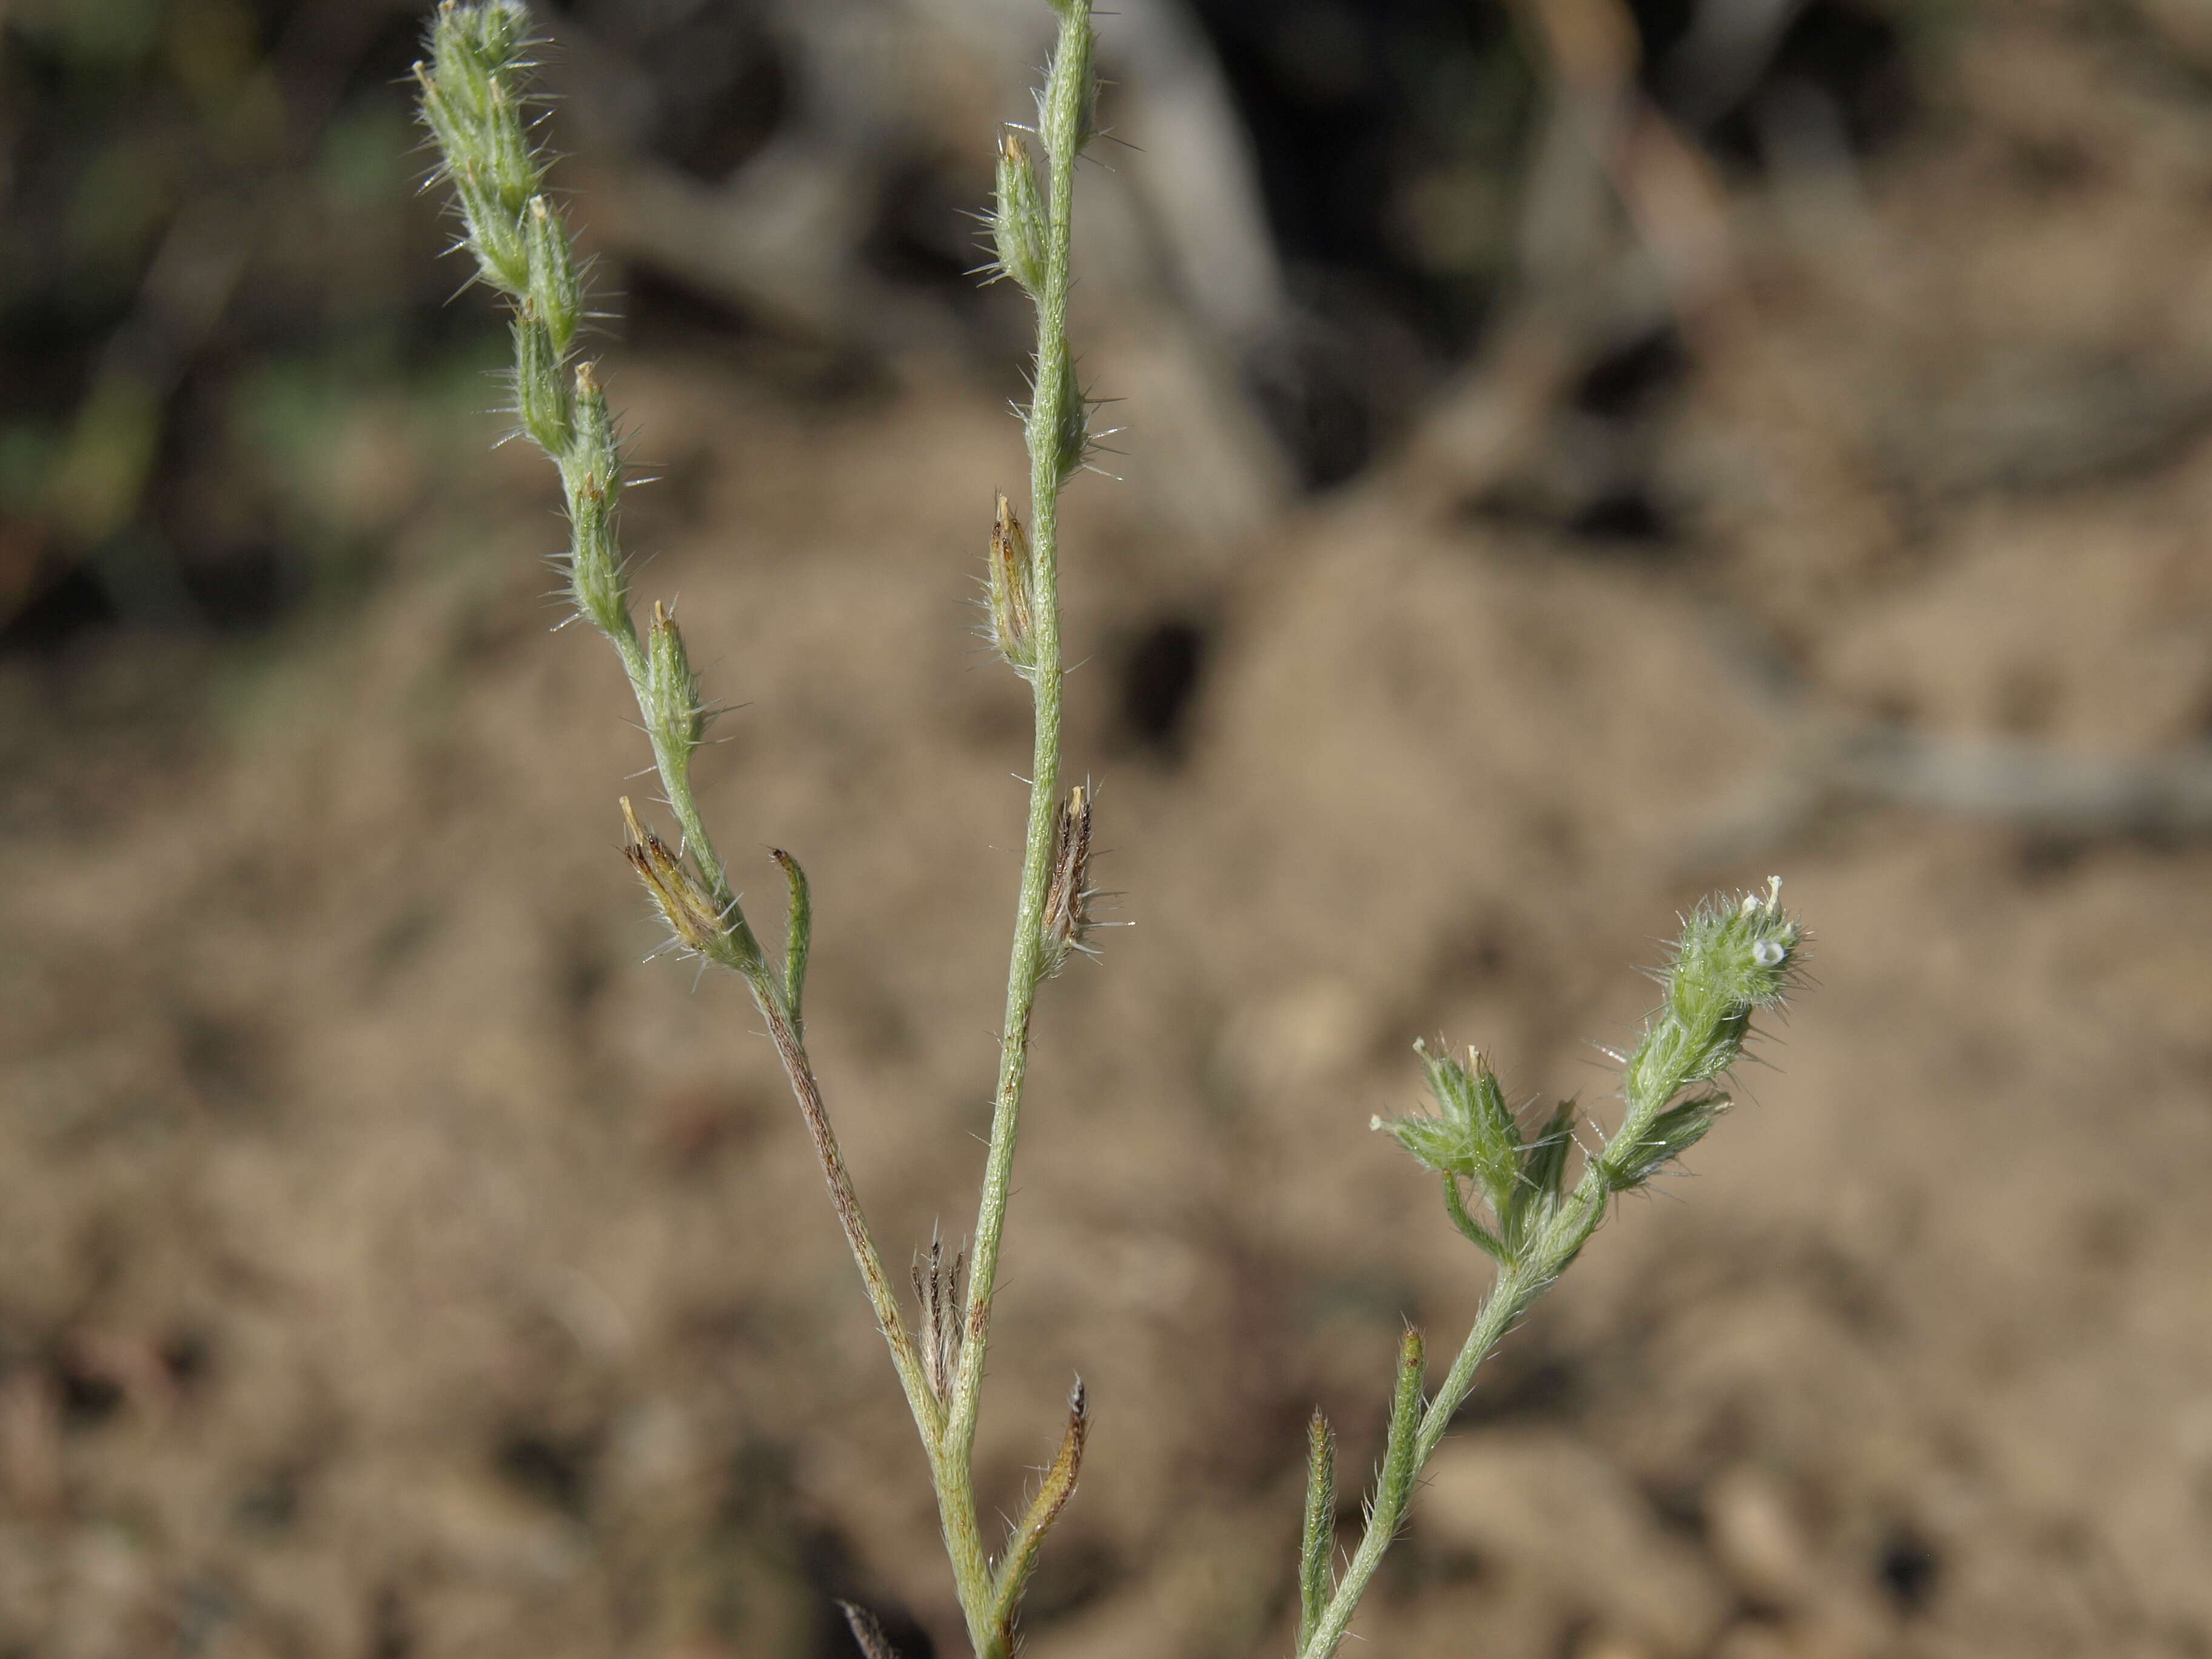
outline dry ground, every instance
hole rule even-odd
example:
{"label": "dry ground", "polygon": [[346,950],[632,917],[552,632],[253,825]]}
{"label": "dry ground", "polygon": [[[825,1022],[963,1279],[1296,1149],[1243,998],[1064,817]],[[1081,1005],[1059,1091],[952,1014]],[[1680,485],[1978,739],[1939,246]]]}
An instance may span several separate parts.
{"label": "dry ground", "polygon": [[[1626,1208],[1483,1382],[1361,1623],[1376,1654],[1525,1656],[2205,1655],[2212,1642],[2212,853],[2199,837],[2043,833],[1803,781],[1808,732],[1863,719],[2101,757],[2197,753],[2212,707],[2212,115],[2181,68],[2127,27],[2087,35],[2030,6],[1980,15],[1925,133],[1846,191],[1746,208],[1765,368],[1705,354],[1648,430],[1673,544],[1579,539],[1474,508],[1409,461],[1244,539],[1202,543],[1159,491],[1139,403],[1122,486],[1085,478],[1069,499],[1073,771],[1095,775],[1122,930],[1048,990],[985,1432],[988,1490],[1010,1506],[1080,1370],[1097,1410],[1089,1469],[1030,1603],[1034,1650],[1068,1659],[1281,1651],[1303,1416],[1318,1400],[1367,1466],[1401,1316],[1455,1341],[1484,1273],[1369,1115],[1414,1103],[1416,1035],[1481,1042],[1516,1089],[1608,1102],[1601,1042],[1633,1033],[1656,939],[1700,891],[1780,872],[1816,932],[1815,981],[1688,1180]],[[550,491],[526,455],[441,452],[403,410],[368,410],[334,482],[392,517],[396,574],[358,620],[219,669],[153,647],[7,671],[9,781],[0,863],[0,1653],[28,1656],[794,1656],[835,1650],[831,1593],[855,1594],[958,1650],[919,1459],[771,1055],[733,987],[662,960],[620,857],[613,797],[644,759],[608,654],[540,602]],[[993,486],[1019,476],[1017,432],[993,395],[934,370],[890,392],[799,396],[665,353],[616,356],[610,379],[668,483],[630,521],[732,712],[703,787],[732,861],[767,894],[770,838],[806,861],[818,902],[811,1031],[855,1173],[888,1250],[969,1224],[1027,750],[1018,689],[964,633]],[[1207,630],[1197,696],[1171,749],[1132,741],[1118,713],[1127,644],[1167,617]]]}

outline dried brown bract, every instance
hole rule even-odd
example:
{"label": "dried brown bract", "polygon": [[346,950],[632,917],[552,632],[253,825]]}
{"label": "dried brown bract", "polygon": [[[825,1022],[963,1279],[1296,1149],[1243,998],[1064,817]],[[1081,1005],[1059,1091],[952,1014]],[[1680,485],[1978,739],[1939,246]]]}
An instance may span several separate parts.
{"label": "dried brown bract", "polygon": [[1091,909],[1097,895],[1090,884],[1092,826],[1092,799],[1087,787],[1073,787],[1059,811],[1050,884],[1047,893],[1042,940],[1046,975],[1056,974],[1073,951],[1096,952],[1086,941],[1096,923]]}
{"label": "dried brown bract", "polygon": [[957,1374],[964,1316],[960,1295],[960,1281],[964,1256],[957,1251],[948,1263],[941,1240],[933,1235],[926,1255],[918,1254],[912,1269],[912,1280],[919,1312],[919,1328],[916,1335],[930,1391],[941,1405],[950,1401]]}
{"label": "dried brown bract", "polygon": [[629,836],[624,853],[669,927],[676,941],[687,950],[703,956],[719,956],[726,940],[726,930],[715,908],[685,867],[682,859],[640,821],[628,796],[620,800]]}

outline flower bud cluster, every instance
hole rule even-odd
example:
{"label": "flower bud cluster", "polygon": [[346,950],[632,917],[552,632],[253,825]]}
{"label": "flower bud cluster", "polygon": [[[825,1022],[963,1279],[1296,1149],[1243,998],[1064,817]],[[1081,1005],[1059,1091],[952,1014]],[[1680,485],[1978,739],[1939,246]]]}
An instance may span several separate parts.
{"label": "flower bud cluster", "polygon": [[487,282],[520,300],[531,287],[526,207],[539,188],[543,170],[528,139],[514,82],[529,67],[525,55],[530,44],[527,12],[513,0],[461,7],[447,2],[439,10],[431,32],[429,64],[416,65],[422,116],[441,149],[442,171],[453,185],[465,227],[465,238]]}
{"label": "flower bud cluster", "polygon": [[1616,1191],[1639,1186],[1699,1140],[1731,1103],[1727,1095],[1711,1090],[1676,1103],[1683,1091],[1712,1084],[1737,1063],[1749,1035],[1753,1013],[1781,1006],[1793,986],[1805,934],[1801,924],[1781,908],[1779,878],[1772,878],[1765,891],[1706,901],[1686,919],[1662,979],[1667,996],[1626,1064],[1624,1091],[1632,1109],[1629,1122],[1605,1151],[1599,1164],[1609,1187]]}
{"label": "flower bud cluster", "polygon": [[576,606],[601,629],[619,639],[629,635],[627,588],[615,542],[614,514],[623,481],[620,455],[607,406],[587,364],[570,372],[569,361],[584,316],[584,284],[565,219],[542,192],[545,165],[525,121],[530,21],[520,0],[445,1],[432,26],[427,62],[416,65],[422,112],[441,151],[440,171],[453,185],[468,249],[483,281],[506,294],[514,304],[514,409],[521,429],[559,464],[573,532],[570,579]]}
{"label": "flower bud cluster", "polygon": [[[1448,1054],[1431,1055],[1425,1043],[1416,1043],[1439,1115],[1373,1121],[1373,1127],[1389,1131],[1419,1161],[1445,1177],[1452,1218],[1463,1232],[1502,1262],[1515,1259],[1534,1231],[1547,1219],[1559,1200],[1571,1142],[1572,1103],[1562,1102],[1538,1133],[1527,1139],[1485,1055],[1473,1049],[1465,1066]],[[1486,1201],[1497,1223],[1494,1231],[1474,1221],[1464,1211],[1456,1182],[1467,1180]]]}
{"label": "flower bud cluster", "polygon": [[1710,1082],[1729,1070],[1741,1055],[1753,1012],[1779,1006],[1791,987],[1803,935],[1800,924],[1780,908],[1778,878],[1763,893],[1747,893],[1735,900],[1709,899],[1686,919],[1662,977],[1666,997],[1628,1064],[1626,1091],[1631,1098],[1664,1103],[1686,1087]]}
{"label": "flower bud cluster", "polygon": [[567,570],[574,607],[616,645],[632,684],[669,805],[683,831],[675,850],[643,827],[625,799],[629,859],[680,948],[718,960],[749,977],[757,995],[777,1003],[795,1025],[808,923],[803,874],[782,854],[793,890],[793,932],[787,955],[787,988],[777,986],[701,822],[688,775],[711,715],[675,620],[659,605],[642,637],[633,620],[617,523],[625,474],[619,434],[593,364],[573,359],[586,312],[586,283],[564,216],[542,191],[547,165],[526,121],[531,33],[523,0],[441,0],[431,27],[424,61],[416,66],[422,119],[440,150],[439,174],[452,185],[463,230],[459,246],[473,257],[480,280],[506,295],[513,307],[514,412],[521,430],[557,465],[571,531]]}
{"label": "flower bud cluster", "polygon": [[[1625,1066],[1626,1114],[1620,1133],[1591,1157],[1575,1196],[1585,1236],[1607,1196],[1640,1186],[1698,1143],[1732,1102],[1711,1085],[1740,1060],[1754,1012],[1779,1006],[1793,983],[1805,937],[1801,924],[1781,908],[1778,879],[1763,892],[1707,901],[1685,920],[1662,978],[1667,995]],[[1526,1139],[1486,1059],[1474,1052],[1465,1066],[1419,1046],[1437,1115],[1372,1121],[1443,1178],[1448,1212],[1459,1230],[1504,1265],[1521,1263],[1565,1205],[1565,1177],[1572,1145],[1573,1103],[1562,1103],[1534,1138]],[[1486,1200],[1496,1225],[1485,1227],[1468,1214],[1460,1192],[1462,1181]]]}

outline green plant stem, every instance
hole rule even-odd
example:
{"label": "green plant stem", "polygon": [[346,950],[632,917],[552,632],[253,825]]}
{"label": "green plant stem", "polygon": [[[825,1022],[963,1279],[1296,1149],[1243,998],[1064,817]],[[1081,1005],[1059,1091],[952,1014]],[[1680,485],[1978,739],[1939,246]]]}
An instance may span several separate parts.
{"label": "green plant stem", "polygon": [[[951,1479],[939,1482],[941,1517],[976,1659],[1003,1659],[1010,1646],[1010,1607],[994,1583],[976,1525],[972,1462],[992,1309],[1028,1067],[1031,1019],[1038,985],[1046,970],[1045,911],[1055,848],[1061,740],[1062,661],[1057,582],[1057,505],[1066,468],[1059,416],[1073,387],[1066,330],[1074,172],[1088,77],[1068,71],[1073,41],[1089,30],[1088,5],[1071,5],[1065,10],[1041,129],[1048,136],[1048,220],[1043,281],[1036,295],[1037,337],[1032,399],[1024,426],[1031,472],[1030,544],[1035,657],[1027,673],[1033,696],[1034,739],[1024,854],[1010,960],[991,1134],[971,1252],[963,1339],[940,1451]],[[1019,1567],[1010,1553],[1006,1570]]]}
{"label": "green plant stem", "polygon": [[[1404,1499],[1440,1443],[1475,1381],[1480,1367],[1533,1304],[1568,1267],[1605,1218],[1613,1189],[1603,1157],[1590,1158],[1578,1182],[1511,1261],[1502,1266],[1439,1389],[1427,1404],[1413,1442],[1411,1472],[1404,1494],[1380,1491],[1360,1542],[1348,1563],[1327,1607],[1297,1654],[1297,1659],[1330,1659],[1341,1642],[1358,1603],[1404,1517]],[[1670,1087],[1665,1096],[1643,1093],[1632,1100],[1613,1144],[1633,1146],[1642,1139],[1675,1091]]]}
{"label": "green plant stem", "polygon": [[[924,1442],[933,1456],[943,1431],[941,1415],[860,1205],[795,1017],[796,988],[780,983],[743,914],[702,817],[691,782],[690,750],[671,743],[655,716],[647,658],[626,601],[618,601],[606,631],[623,665],[652,741],[664,799],[681,829],[684,850],[697,868],[726,930],[716,958],[742,975],[763,1018],[809,1132],[839,1220]],[[794,942],[798,941],[804,909],[793,908]]]}
{"label": "green plant stem", "polygon": [[[764,961],[759,943],[738,906],[724,864],[704,823],[690,781],[689,756],[668,748],[656,732],[653,736],[655,763],[665,801],[678,821],[684,847],[704,878],[708,894],[728,926],[741,964]],[[653,728],[644,658],[627,610],[621,616],[624,630],[611,635],[650,732]],[[739,965],[739,971],[752,978],[749,966]]]}
{"label": "green plant stem", "polygon": [[900,1314],[897,1301],[860,1206],[842,1151],[831,1125],[804,1044],[783,1008],[774,982],[764,971],[757,977],[750,976],[756,1000],[768,1024],[770,1037],[800,1108],[840,1221],[927,1449],[933,1449],[942,1437],[941,1414],[927,1383],[921,1358]]}
{"label": "green plant stem", "polygon": [[[726,953],[718,957],[746,980],[810,1133],[836,1214],[933,1466],[943,1429],[942,1413],[927,1382],[925,1372],[861,1208],[807,1053],[797,1016],[796,984],[780,983],[744,916],[699,810],[690,773],[690,754],[666,743],[653,718],[645,656],[626,604],[609,633],[627,672],[653,742],[664,799],[682,830],[685,850],[697,867],[728,931]],[[804,932],[811,929],[802,878],[793,890],[793,939],[800,953],[789,960],[794,965],[804,962]]]}
{"label": "green plant stem", "polygon": [[963,1450],[971,1446],[978,1413],[984,1353],[1027,1069],[1031,1015],[1044,964],[1044,910],[1054,854],[1060,759],[1062,671],[1057,581],[1057,500],[1060,485],[1055,434],[1048,429],[1072,372],[1065,327],[1070,252],[1073,155],[1065,145],[1050,153],[1049,242],[1044,285],[1037,302],[1039,324],[1035,392],[1025,433],[1031,458],[1031,544],[1036,662],[1029,675],[1033,691],[1034,741],[1024,855],[1009,969],[992,1132],[971,1257],[969,1322],[948,1427],[949,1439]]}
{"label": "green plant stem", "polygon": [[[1009,969],[992,1130],[971,1259],[968,1323],[948,1431],[952,1442],[964,1449],[971,1445],[978,1414],[984,1352],[1028,1066],[1031,1017],[1044,966],[1044,911],[1054,849],[1060,753],[1062,674],[1056,586],[1056,503],[1049,494],[1039,494],[1035,503],[1032,537],[1035,572],[1036,664],[1031,672],[1035,728],[1024,855]],[[1041,353],[1040,400],[1048,374],[1065,372],[1066,342],[1060,337],[1056,349]],[[1065,228],[1054,214],[1055,236]]]}
{"label": "green plant stem", "polygon": [[[946,1431],[945,1410],[929,1383],[925,1362],[912,1340],[859,1202],[801,1036],[765,965],[747,977],[810,1133],[838,1218],[913,1415],[939,1499],[940,1522],[965,1622],[972,1633],[999,1628],[1005,1621],[994,1616],[994,1589],[988,1555],[977,1522],[969,1462],[954,1454]],[[977,1638],[977,1659],[1004,1659],[1005,1644],[988,1649]]]}

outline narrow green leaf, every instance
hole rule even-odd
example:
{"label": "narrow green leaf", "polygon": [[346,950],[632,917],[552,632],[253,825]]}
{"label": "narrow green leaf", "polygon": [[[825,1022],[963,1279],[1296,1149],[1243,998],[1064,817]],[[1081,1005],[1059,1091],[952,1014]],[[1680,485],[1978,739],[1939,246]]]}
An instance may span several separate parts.
{"label": "narrow green leaf", "polygon": [[1480,1181],[1494,1206],[1501,1210],[1520,1174],[1521,1136],[1516,1121],[1506,1103],[1496,1075],[1480,1050],[1469,1050],[1469,1063],[1464,1066],[1449,1055],[1423,1056],[1431,1087],[1443,1109],[1444,1120],[1460,1131],[1468,1173]]}
{"label": "narrow green leaf", "polygon": [[518,318],[511,325],[515,353],[516,410],[523,430],[541,447],[555,454],[565,450],[573,440],[569,387],[562,362],[550,333],[541,322]]}
{"label": "narrow green leaf", "polygon": [[1014,1616],[1044,1538],[1076,1488],[1087,1435],[1087,1407],[1084,1385],[1079,1376],[1070,1395],[1067,1421],[1057,1456],[1045,1472],[1040,1488],[1010,1538],[992,1584],[992,1625],[1002,1642],[1010,1642]]}
{"label": "narrow green leaf", "polygon": [[1388,1534],[1394,1532],[1402,1517],[1418,1471],[1417,1440],[1423,1409],[1422,1383],[1425,1349],[1422,1334],[1409,1327],[1401,1341],[1396,1382],[1382,1467],[1377,1480],[1374,1519],[1370,1523],[1382,1526]]}
{"label": "narrow green leaf", "polygon": [[1332,1428],[1317,1407],[1309,1424],[1309,1472],[1300,1558],[1301,1614],[1297,1642],[1303,1650],[1326,1608],[1334,1586],[1332,1562],[1334,1528],[1334,1440]]}
{"label": "narrow green leaf", "polygon": [[1727,1096],[1709,1095],[1686,1101],[1660,1114],[1632,1142],[1624,1133],[1607,1146],[1603,1159],[1607,1183],[1617,1192],[1642,1185],[1660,1169],[1692,1147],[1732,1103]]}
{"label": "narrow green leaf", "polygon": [[784,987],[789,1019],[794,1033],[803,1038],[803,993],[811,944],[811,894],[806,877],[795,858],[782,848],[773,848],[770,855],[784,873],[789,889]]}

